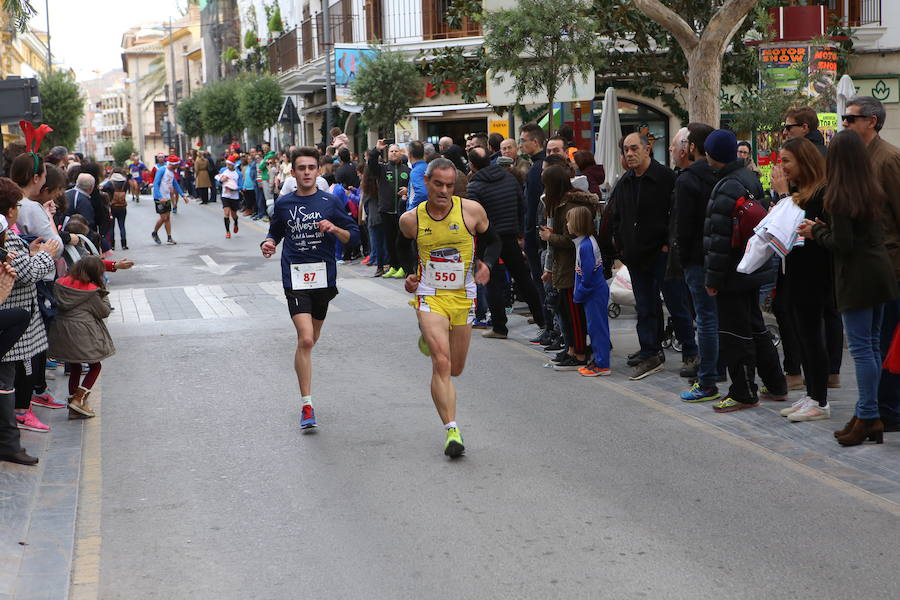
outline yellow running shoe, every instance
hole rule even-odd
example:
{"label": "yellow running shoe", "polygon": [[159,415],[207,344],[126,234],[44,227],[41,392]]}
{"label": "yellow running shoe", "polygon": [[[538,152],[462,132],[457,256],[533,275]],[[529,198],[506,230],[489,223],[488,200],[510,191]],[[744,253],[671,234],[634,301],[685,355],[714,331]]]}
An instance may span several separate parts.
{"label": "yellow running shoe", "polygon": [[418,340],[418,349],[424,356],[428,357],[432,354],[430,352],[430,348],[427,343],[427,342],[421,334]]}
{"label": "yellow running shoe", "polygon": [[446,430],[446,440],[444,448],[444,454],[451,458],[456,458],[463,455],[465,451],[461,434],[459,432],[458,428],[453,427]]}
{"label": "yellow running shoe", "polygon": [[406,278],[406,274],[403,268],[398,268],[393,276],[395,278],[401,279],[405,279]]}
{"label": "yellow running shoe", "polygon": [[398,270],[392,267],[388,272],[383,275],[383,278],[392,278],[396,277],[397,271]]}

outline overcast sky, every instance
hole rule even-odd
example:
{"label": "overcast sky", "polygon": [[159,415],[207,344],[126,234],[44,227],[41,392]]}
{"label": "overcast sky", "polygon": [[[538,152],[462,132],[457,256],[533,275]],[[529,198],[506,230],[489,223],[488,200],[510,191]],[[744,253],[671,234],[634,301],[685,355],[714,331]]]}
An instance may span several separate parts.
{"label": "overcast sky", "polygon": [[[186,4],[185,0],[155,0],[151,2],[126,2],[122,0],[46,0],[49,4],[51,47],[54,62],[61,62],[74,69],[78,80],[92,79],[109,70],[122,67],[120,46],[123,33],[130,27],[147,22],[158,22],[180,16],[179,7]],[[45,0],[33,0],[32,4],[40,12],[32,19],[32,25],[35,29],[46,30]]]}

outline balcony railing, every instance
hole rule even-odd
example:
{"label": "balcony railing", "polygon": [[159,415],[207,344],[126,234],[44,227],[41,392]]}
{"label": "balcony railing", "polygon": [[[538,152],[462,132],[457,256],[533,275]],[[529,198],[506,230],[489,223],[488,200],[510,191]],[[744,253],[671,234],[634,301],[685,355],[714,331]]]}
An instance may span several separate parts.
{"label": "balcony railing", "polygon": [[829,16],[847,27],[858,27],[868,25],[876,25],[880,26],[882,22],[881,0],[850,0],[845,5],[845,0],[828,0],[828,10]]}
{"label": "balcony railing", "polygon": [[278,73],[290,70],[298,65],[298,54],[297,29],[295,28],[287,32],[277,39],[268,45],[268,54],[270,70],[274,73]]}

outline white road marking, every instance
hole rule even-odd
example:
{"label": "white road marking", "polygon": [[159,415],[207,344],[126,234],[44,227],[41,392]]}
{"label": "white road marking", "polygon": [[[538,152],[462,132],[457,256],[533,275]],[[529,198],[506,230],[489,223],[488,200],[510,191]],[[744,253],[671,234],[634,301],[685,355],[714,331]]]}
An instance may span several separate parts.
{"label": "white road marking", "polygon": [[[397,291],[370,280],[366,279],[358,279],[340,278],[337,283],[338,290],[345,290],[358,295],[384,308],[406,308],[408,301],[413,297],[404,291]],[[401,286],[402,282],[396,282]],[[400,286],[399,290],[403,290]]]}
{"label": "white road marking", "polygon": [[201,260],[204,262],[205,266],[201,267],[193,267],[196,269],[210,272],[217,275],[222,276],[226,274],[237,265],[232,264],[228,265],[219,265],[213,258],[208,255],[200,255]]}

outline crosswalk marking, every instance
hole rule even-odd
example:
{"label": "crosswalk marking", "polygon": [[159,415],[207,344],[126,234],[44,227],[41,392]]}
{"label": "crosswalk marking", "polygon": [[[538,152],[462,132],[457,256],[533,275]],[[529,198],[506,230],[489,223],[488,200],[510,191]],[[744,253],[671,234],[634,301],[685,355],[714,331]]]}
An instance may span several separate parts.
{"label": "crosswalk marking", "polygon": [[345,279],[338,280],[338,288],[342,291],[348,291],[358,295],[384,308],[397,308],[406,307],[411,296],[402,292],[393,290],[373,281],[366,279]]}
{"label": "crosswalk marking", "polygon": [[[109,299],[114,309],[108,320],[112,323],[135,324],[153,323],[162,320],[178,320],[165,315],[158,320],[148,299],[150,293],[158,311],[160,303],[174,314],[190,314],[189,319],[201,319],[205,320],[246,317],[250,308],[255,316],[262,306],[263,314],[268,314],[263,298],[271,298],[283,307],[287,304],[282,283],[278,280],[239,285],[240,293],[229,294],[219,285],[202,284],[171,288],[127,288],[110,290]],[[329,313],[334,313],[357,310],[372,310],[376,307],[387,309],[402,309],[407,307],[409,296],[393,286],[389,287],[378,282],[356,277],[340,277],[336,283],[341,293],[329,306]],[[159,294],[157,290],[183,290],[185,294]],[[246,310],[238,301],[238,297],[246,298],[250,303]],[[170,302],[178,302],[176,310],[171,310]]]}

